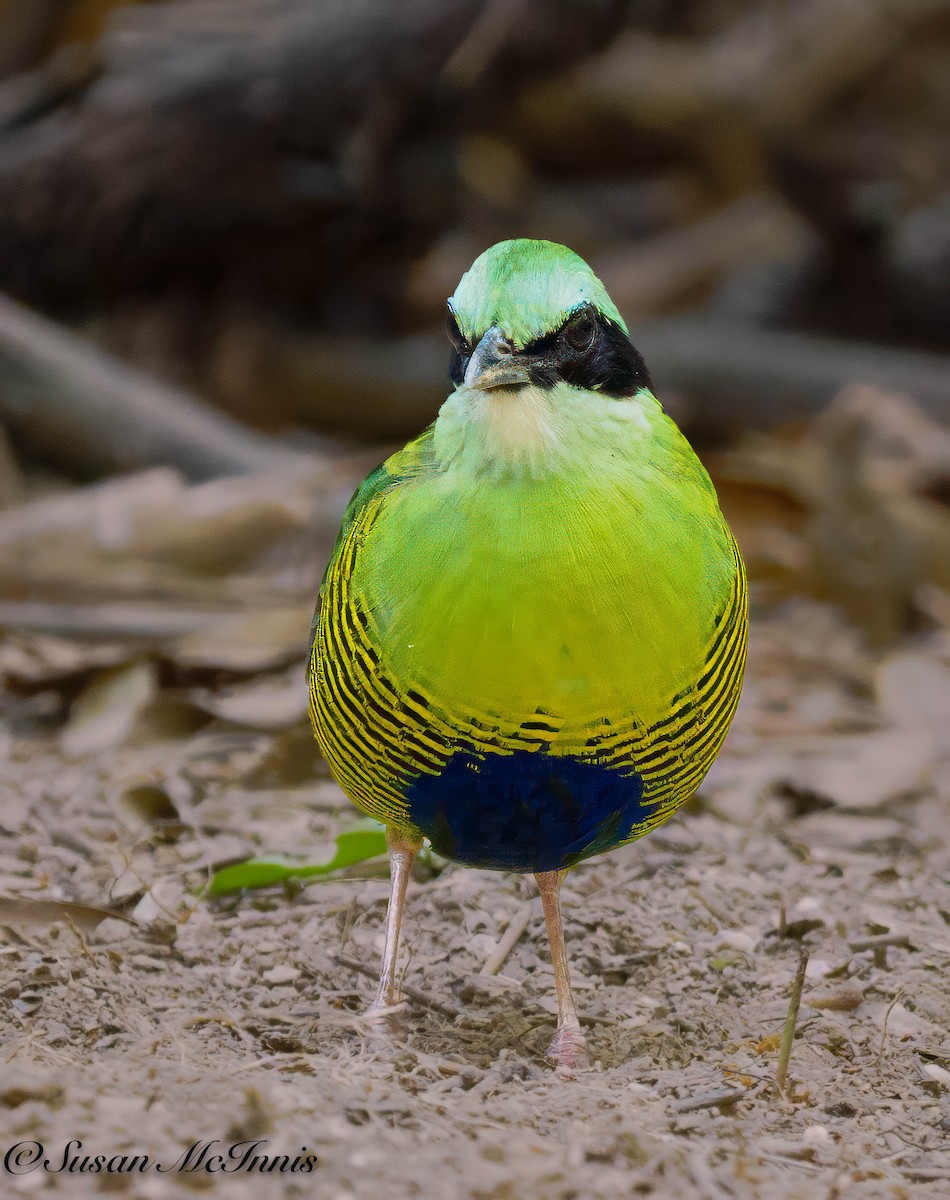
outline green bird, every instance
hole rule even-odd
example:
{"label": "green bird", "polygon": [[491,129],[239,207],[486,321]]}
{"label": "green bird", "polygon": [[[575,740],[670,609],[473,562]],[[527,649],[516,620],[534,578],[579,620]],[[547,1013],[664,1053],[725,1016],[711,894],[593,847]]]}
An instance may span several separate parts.
{"label": "green bird", "polygon": [[473,867],[534,873],[542,899],[556,983],[558,1018],[549,1056],[568,1067],[586,1063],[586,1046],[573,1001],[559,906],[559,886],[568,869],[584,859],[641,837],[669,818],[694,792],[722,746],[740,695],[747,646],[747,593],[743,563],[706,471],[651,391],[650,376],[603,284],[575,252],[548,241],[512,240],[495,245],[476,260],[448,301],[452,391],[431,427],[369,475],[350,502],[321,588],[310,669],[311,713],[319,745],[342,789],[357,807],[386,825],[391,864],[391,888],[381,980],[370,1014],[383,1014],[398,1001],[397,951],[410,867],[425,838],[445,857]]}

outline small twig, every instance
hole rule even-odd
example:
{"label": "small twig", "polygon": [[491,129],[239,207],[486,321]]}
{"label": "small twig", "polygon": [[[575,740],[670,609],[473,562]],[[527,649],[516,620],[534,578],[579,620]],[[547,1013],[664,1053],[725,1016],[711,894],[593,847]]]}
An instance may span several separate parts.
{"label": "small twig", "polygon": [[908,1146],[915,1149],[928,1154],[939,1153],[946,1153],[950,1148],[950,1143],[946,1143],[935,1145],[929,1145],[909,1139],[901,1133],[899,1129],[894,1129],[890,1131]]}
{"label": "small twig", "polygon": [[493,976],[497,975],[517,943],[526,930],[533,914],[535,906],[530,902],[526,902],[512,917],[503,935],[481,969],[481,974],[487,976]]}
{"label": "small twig", "polygon": [[97,960],[90,950],[83,933],[67,911],[63,915],[66,924],[71,930],[78,942],[82,953],[91,963],[95,964]]}
{"label": "small twig", "polygon": [[881,1043],[877,1058],[879,1062],[883,1055],[886,1041],[888,1023],[891,1013],[903,995],[904,989],[900,988],[896,993],[886,1011],[883,1022]]}
{"label": "small twig", "polygon": [[742,1088],[725,1088],[680,1101],[673,1105],[673,1110],[678,1114],[684,1114],[709,1108],[732,1104],[748,1095],[748,1089]]}
{"label": "small twig", "polygon": [[797,971],[792,985],[787,1016],[781,1040],[775,1078],[775,1096],[784,1095],[788,1070],[794,1039],[809,955],[807,949],[802,948]]}
{"label": "small twig", "polygon": [[617,1022],[615,1016],[603,1016],[595,1014],[585,1013],[581,1013],[578,1018],[582,1024],[591,1025],[611,1026]]}
{"label": "small twig", "polygon": [[[406,998],[411,1002],[439,1013],[453,1021],[463,1014],[459,1010],[429,995],[420,989],[403,982],[400,989]],[[354,959],[335,953],[331,958],[338,964],[375,981],[378,977],[378,972],[373,968]]]}
{"label": "small twig", "polygon": [[238,1065],[229,1072],[231,1076],[247,1071],[278,1063],[285,1067],[292,1065],[300,1066],[309,1062],[309,1056],[301,1053],[290,1054],[283,1052],[266,1055]]}
{"label": "small twig", "polygon": [[812,1174],[817,1173],[823,1169],[820,1164],[782,1154],[762,1153],[757,1156],[761,1161],[775,1164],[784,1168],[793,1167]]}
{"label": "small twig", "polygon": [[857,952],[872,950],[874,957],[874,965],[881,969],[887,969],[887,947],[910,947],[910,941],[906,934],[885,934],[871,936],[851,941],[848,944],[851,950]]}
{"label": "small twig", "polygon": [[857,952],[892,946],[901,947],[910,947],[910,942],[907,934],[891,934],[877,935],[853,940],[848,943],[850,949]]}
{"label": "small twig", "polygon": [[946,1180],[950,1180],[950,1170],[938,1168],[934,1168],[915,1167],[902,1169],[903,1176],[910,1182],[941,1182]]}

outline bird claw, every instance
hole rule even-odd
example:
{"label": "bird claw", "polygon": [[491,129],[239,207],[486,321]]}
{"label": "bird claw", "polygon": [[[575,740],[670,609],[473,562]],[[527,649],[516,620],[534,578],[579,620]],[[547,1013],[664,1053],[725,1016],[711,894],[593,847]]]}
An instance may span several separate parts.
{"label": "bird claw", "polygon": [[558,1068],[562,1067],[573,1070],[581,1070],[587,1068],[589,1064],[586,1040],[580,1029],[565,1027],[557,1031],[548,1049],[547,1056],[556,1061]]}

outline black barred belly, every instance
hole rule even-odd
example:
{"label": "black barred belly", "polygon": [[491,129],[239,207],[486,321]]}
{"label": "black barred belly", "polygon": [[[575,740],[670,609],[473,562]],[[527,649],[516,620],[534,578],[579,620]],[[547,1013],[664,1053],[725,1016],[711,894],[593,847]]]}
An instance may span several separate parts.
{"label": "black barred belly", "polygon": [[488,753],[483,756],[456,751],[439,774],[418,776],[405,792],[411,821],[429,838],[438,853],[466,865],[498,870],[542,872],[565,868],[588,856],[605,851],[625,840],[634,825],[645,820],[655,810],[653,805],[642,805],[643,785],[640,776],[574,757],[519,750],[508,754]]}

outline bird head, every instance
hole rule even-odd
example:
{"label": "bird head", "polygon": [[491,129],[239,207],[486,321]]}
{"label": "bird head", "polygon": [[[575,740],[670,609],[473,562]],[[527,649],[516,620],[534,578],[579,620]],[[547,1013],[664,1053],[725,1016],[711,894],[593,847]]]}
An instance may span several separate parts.
{"label": "bird head", "polygon": [[448,331],[454,350],[451,373],[455,389],[443,406],[435,427],[435,448],[440,459],[474,475],[538,476],[570,469],[579,462],[593,463],[601,451],[626,447],[646,403],[656,404],[649,392],[650,379],[642,359],[628,339],[626,325],[602,284],[577,253],[548,241],[520,239],[499,243],[482,254],[463,277],[449,302]]}
{"label": "bird head", "polygon": [[626,325],[603,286],[585,262],[569,248],[547,241],[519,239],[498,243],[480,255],[462,278],[448,305],[448,333],[454,349],[451,373],[454,386],[487,391],[531,386],[549,390],[562,381],[575,387],[623,398],[651,385],[643,360],[628,339]]}

